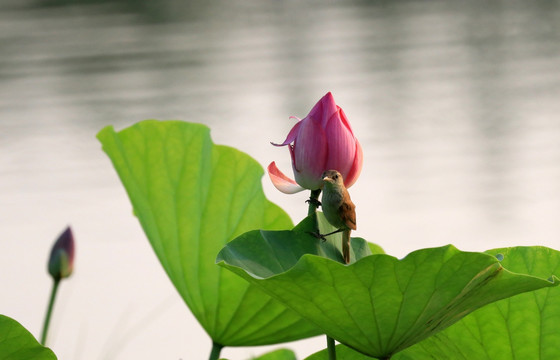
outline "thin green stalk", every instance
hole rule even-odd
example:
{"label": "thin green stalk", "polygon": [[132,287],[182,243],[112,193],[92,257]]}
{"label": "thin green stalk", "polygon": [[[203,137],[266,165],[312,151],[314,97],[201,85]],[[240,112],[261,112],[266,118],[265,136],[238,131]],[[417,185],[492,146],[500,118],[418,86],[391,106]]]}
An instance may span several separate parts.
{"label": "thin green stalk", "polygon": [[327,343],[328,359],[331,360],[336,360],[336,355],[335,340],[327,335]]}
{"label": "thin green stalk", "polygon": [[[308,215],[315,213],[320,203],[318,199],[321,192],[321,188],[316,190],[312,190],[311,193],[310,198],[307,202],[309,203]],[[334,339],[326,335],[327,341],[328,360],[336,360],[336,354],[335,343]]]}
{"label": "thin green stalk", "polygon": [[41,338],[41,344],[44,345],[46,344],[46,340],[51,317],[54,304],[58,288],[60,281],[60,279],[54,279],[51,293],[44,322],[43,327]]}
{"label": "thin green stalk", "polygon": [[220,356],[221,351],[223,347],[223,345],[213,342],[213,344],[209,359],[210,360],[218,360]]}
{"label": "thin green stalk", "polygon": [[309,203],[308,212],[308,216],[311,215],[316,212],[317,208],[319,207],[320,203],[318,199],[321,192],[321,188],[316,190],[312,190],[311,193],[309,200],[305,201]]}

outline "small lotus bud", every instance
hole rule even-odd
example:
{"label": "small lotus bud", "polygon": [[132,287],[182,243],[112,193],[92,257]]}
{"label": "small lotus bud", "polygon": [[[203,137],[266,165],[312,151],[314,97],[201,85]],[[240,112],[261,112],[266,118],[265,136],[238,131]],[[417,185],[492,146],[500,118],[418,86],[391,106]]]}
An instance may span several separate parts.
{"label": "small lotus bud", "polygon": [[48,263],[48,271],[54,279],[56,281],[70,276],[73,270],[74,252],[74,238],[70,227],[67,227],[65,231],[60,234],[51,251]]}

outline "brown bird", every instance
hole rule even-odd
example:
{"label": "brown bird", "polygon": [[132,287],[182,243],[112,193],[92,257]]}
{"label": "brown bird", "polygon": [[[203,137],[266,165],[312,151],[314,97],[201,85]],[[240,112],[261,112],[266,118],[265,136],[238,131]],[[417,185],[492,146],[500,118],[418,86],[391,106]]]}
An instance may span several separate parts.
{"label": "brown bird", "polygon": [[320,236],[322,237],[334,234],[339,232],[343,232],[342,241],[343,259],[347,265],[350,261],[350,234],[351,230],[356,230],[356,220],[355,207],[345,186],[341,174],[335,170],[329,170],[324,172],[322,176],[323,184],[322,207],[325,217],[331,225],[339,230]]}

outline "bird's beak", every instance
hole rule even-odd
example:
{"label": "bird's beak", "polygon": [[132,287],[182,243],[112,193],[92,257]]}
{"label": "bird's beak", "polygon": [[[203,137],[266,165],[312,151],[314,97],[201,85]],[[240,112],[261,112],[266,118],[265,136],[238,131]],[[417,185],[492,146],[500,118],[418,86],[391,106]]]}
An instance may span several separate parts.
{"label": "bird's beak", "polygon": [[329,179],[328,175],[327,177],[326,175],[325,178],[324,176],[322,180],[324,181],[328,181]]}

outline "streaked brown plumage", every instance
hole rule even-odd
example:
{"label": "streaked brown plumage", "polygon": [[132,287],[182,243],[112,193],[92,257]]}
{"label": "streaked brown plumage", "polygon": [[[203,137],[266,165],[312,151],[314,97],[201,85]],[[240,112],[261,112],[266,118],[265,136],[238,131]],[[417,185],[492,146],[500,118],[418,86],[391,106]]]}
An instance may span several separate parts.
{"label": "streaked brown plumage", "polygon": [[328,170],[323,173],[322,177],[324,185],[322,199],[321,203],[324,215],[330,224],[339,230],[321,236],[327,236],[339,232],[343,232],[342,242],[343,256],[345,263],[350,263],[350,234],[351,230],[356,230],[356,221],[355,206],[351,200],[348,192],[344,185],[343,179],[340,173],[335,170]]}

